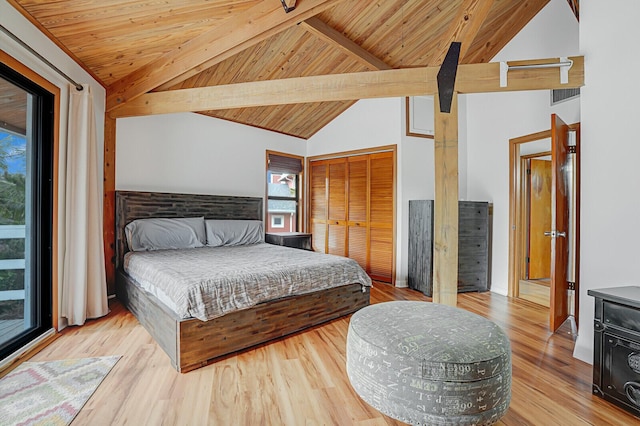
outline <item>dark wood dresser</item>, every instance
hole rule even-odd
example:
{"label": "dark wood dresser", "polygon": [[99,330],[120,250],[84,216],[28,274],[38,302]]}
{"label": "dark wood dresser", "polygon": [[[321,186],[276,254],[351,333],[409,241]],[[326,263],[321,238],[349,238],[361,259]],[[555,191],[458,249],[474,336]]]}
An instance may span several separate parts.
{"label": "dark wood dresser", "polygon": [[[489,203],[483,202],[459,201],[458,280],[458,292],[485,291],[489,289],[490,281],[490,257],[491,217]],[[408,286],[431,297],[433,286],[433,241],[434,237],[433,226],[434,200],[409,200],[409,236],[408,259]]]}
{"label": "dark wood dresser", "polygon": [[640,286],[628,286],[588,290],[588,295],[595,297],[594,332],[593,385],[593,393],[614,404],[627,410],[635,415],[640,417]]}

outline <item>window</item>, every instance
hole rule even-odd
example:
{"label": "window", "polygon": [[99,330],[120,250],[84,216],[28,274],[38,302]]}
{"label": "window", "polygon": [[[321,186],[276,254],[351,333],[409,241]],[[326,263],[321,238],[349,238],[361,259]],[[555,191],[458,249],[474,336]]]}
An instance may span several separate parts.
{"label": "window", "polygon": [[53,201],[54,115],[56,96],[16,70],[13,63],[2,56],[0,63],[0,98],[11,100],[0,104],[0,359],[4,358],[52,328],[52,267]]}
{"label": "window", "polygon": [[274,228],[284,228],[284,215],[281,215],[271,214],[271,227]]}
{"label": "window", "polygon": [[295,232],[299,230],[300,206],[300,190],[302,171],[302,157],[267,151],[267,212],[268,218],[267,223],[267,232]]}

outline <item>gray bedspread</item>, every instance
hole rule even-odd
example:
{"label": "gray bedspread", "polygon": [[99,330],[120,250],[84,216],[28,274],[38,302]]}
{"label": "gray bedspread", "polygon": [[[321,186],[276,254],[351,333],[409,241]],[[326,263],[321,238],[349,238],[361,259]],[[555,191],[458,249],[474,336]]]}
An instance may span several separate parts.
{"label": "gray bedspread", "polygon": [[153,294],[182,318],[194,317],[204,321],[218,317],[235,310],[244,309],[269,300],[355,283],[371,287],[371,280],[355,260],[346,258],[268,244],[225,247],[209,247],[175,250],[166,250],[126,253],[124,260],[124,271],[146,290]]}

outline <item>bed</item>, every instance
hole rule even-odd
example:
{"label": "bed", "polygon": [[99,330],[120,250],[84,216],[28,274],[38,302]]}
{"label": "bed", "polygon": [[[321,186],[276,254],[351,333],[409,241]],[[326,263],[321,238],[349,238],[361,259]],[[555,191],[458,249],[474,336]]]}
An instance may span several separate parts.
{"label": "bed", "polygon": [[[352,313],[369,304],[369,286],[361,280],[355,280],[351,274],[343,276],[348,282],[333,283],[333,287],[321,288],[324,284],[292,291],[288,294],[269,298],[258,291],[259,297],[252,294],[247,304],[236,295],[226,296],[238,309],[226,309],[230,303],[220,303],[222,310],[194,309],[185,311],[177,308],[183,303],[176,302],[174,307],[163,292],[149,290],[150,281],[156,280],[160,288],[162,279],[137,276],[131,266],[140,258],[147,257],[156,258],[156,253],[142,252],[131,253],[126,239],[127,225],[140,219],[163,218],[188,218],[203,217],[208,221],[222,221],[231,219],[239,221],[261,221],[263,216],[263,198],[150,192],[116,191],[116,266],[117,270],[116,293],[119,300],[131,311],[167,354],[176,370],[184,373],[208,364],[221,357]],[[294,249],[268,245],[263,243],[245,249],[258,251],[249,255],[257,259],[271,249],[288,251],[289,256],[302,258],[303,265],[310,260],[305,256],[324,257],[320,254]],[[203,256],[213,256],[217,248],[204,247],[189,250]],[[177,254],[164,250],[158,252],[161,263],[167,263],[166,258],[178,260]],[[245,247],[232,247],[228,250],[221,246],[220,253],[231,256],[232,251],[244,251]],[[303,266],[298,273],[303,275],[314,274],[312,266]],[[297,280],[280,278],[285,288]],[[224,281],[224,272],[221,268],[214,268]],[[262,284],[253,276],[254,285]],[[131,273],[125,272],[125,263]],[[179,252],[182,257],[185,250]]]}

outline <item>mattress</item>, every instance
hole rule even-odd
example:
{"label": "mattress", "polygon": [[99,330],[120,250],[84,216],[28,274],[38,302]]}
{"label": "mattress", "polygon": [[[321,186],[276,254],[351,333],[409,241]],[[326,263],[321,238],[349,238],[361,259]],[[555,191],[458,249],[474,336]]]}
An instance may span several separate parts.
{"label": "mattress", "polygon": [[124,258],[124,271],[143,288],[157,298],[181,318],[196,318],[206,321],[236,310],[249,308],[263,302],[293,295],[297,295],[359,282],[363,286],[371,286],[371,280],[357,262],[348,258],[262,243],[242,246],[205,247],[175,250],[164,250],[127,253]]}

